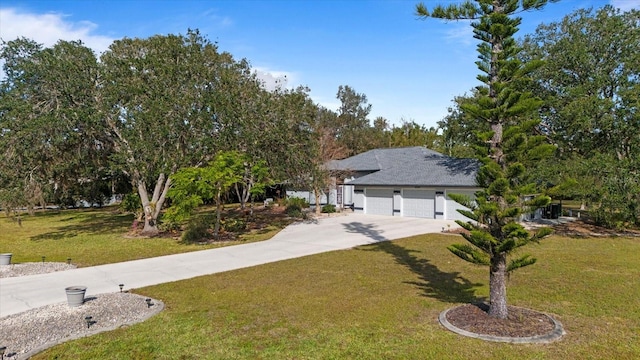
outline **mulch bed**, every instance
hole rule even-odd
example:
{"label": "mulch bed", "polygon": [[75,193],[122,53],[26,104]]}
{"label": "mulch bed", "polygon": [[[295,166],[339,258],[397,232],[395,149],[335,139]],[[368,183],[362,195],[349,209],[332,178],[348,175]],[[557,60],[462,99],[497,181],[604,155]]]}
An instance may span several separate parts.
{"label": "mulch bed", "polygon": [[596,225],[590,222],[579,219],[574,221],[553,226],[554,234],[563,236],[574,237],[630,237],[640,237],[640,229],[629,229],[621,230],[611,229]]}
{"label": "mulch bed", "polygon": [[554,330],[555,325],[547,315],[531,310],[512,306],[508,306],[509,315],[507,319],[497,319],[489,316],[487,312],[489,308],[487,304],[467,304],[452,309],[447,312],[446,318],[449,323],[458,328],[477,334],[488,335],[502,337],[530,337],[548,334]]}

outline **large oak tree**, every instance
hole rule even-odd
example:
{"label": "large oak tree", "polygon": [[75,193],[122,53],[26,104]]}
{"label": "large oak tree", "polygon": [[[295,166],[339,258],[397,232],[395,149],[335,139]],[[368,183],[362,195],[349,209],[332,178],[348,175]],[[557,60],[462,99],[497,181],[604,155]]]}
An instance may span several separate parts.
{"label": "large oak tree", "polygon": [[224,123],[221,118],[227,114],[227,106],[233,93],[231,89],[249,73],[247,63],[235,61],[230,54],[218,52],[217,47],[194,30],[184,35],[158,35],[145,39],[123,39],[114,42],[102,56],[103,72],[101,87],[103,119],[115,145],[115,158],[120,169],[129,176],[141,199],[145,217],[143,233],[152,234],[158,232],[157,221],[171,183],[170,175],[182,167],[200,166],[207,163],[218,150],[220,134]]}

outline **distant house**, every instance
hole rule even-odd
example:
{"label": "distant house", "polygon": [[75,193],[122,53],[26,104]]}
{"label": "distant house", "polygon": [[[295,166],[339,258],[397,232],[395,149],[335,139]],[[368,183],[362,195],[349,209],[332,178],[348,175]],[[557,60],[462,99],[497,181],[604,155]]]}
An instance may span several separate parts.
{"label": "distant house", "polygon": [[[403,148],[375,149],[342,160],[332,161],[327,167],[339,174],[348,174],[336,179],[336,186],[323,196],[323,203],[331,203],[343,208],[351,208],[356,212],[369,214],[440,219],[467,219],[457,212],[462,206],[449,198],[448,194],[454,193],[472,196],[479,188],[476,184],[476,176],[479,166],[477,160],[452,158],[423,147],[407,147]],[[286,195],[313,199],[312,193],[301,191],[288,191]]]}

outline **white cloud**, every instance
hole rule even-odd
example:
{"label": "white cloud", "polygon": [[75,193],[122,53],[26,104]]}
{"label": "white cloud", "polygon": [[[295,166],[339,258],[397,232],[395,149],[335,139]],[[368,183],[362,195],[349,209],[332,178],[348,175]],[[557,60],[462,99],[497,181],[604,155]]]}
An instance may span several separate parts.
{"label": "white cloud", "polygon": [[470,24],[471,21],[463,20],[459,20],[447,25],[449,26],[446,32],[446,39],[461,43],[466,46],[475,45],[475,41],[473,37],[473,28]]}
{"label": "white cloud", "polygon": [[611,0],[610,2],[612,6],[616,7],[623,11],[627,11],[633,9],[640,10],[640,0]]}
{"label": "white cloud", "polygon": [[278,88],[292,88],[296,86],[296,77],[294,73],[283,71],[271,70],[267,68],[261,67],[255,67],[254,70],[257,76],[263,83],[265,89],[267,90],[272,91]]}
{"label": "white cloud", "polygon": [[65,40],[69,41],[80,40],[88,47],[92,49],[99,54],[107,49],[114,39],[105,36],[92,34],[97,28],[96,24],[87,21],[75,22],[66,21],[66,16],[59,13],[38,14],[21,12],[13,8],[0,8],[0,38],[5,41],[10,41],[20,37],[26,37],[44,45],[46,47],[50,47],[60,40]]}
{"label": "white cloud", "polygon": [[329,99],[331,100],[327,100],[326,97],[320,96],[314,96],[313,94],[313,90],[311,90],[310,98],[314,101],[313,102],[327,109],[334,111],[338,111],[342,104],[337,100],[334,98]]}
{"label": "white cloud", "polygon": [[214,24],[216,28],[226,28],[230,27],[234,25],[234,21],[230,17],[226,16],[221,16],[216,13],[219,12],[215,9],[210,9],[202,13],[201,17],[206,18],[210,21],[210,23]]}

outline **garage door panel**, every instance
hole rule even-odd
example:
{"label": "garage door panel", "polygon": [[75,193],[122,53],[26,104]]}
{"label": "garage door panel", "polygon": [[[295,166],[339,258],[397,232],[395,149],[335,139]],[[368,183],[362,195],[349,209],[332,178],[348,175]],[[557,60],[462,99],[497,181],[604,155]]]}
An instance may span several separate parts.
{"label": "garage door panel", "polygon": [[410,217],[431,218],[435,218],[434,208],[435,209],[435,190],[422,190],[408,189],[403,191],[403,216]]}
{"label": "garage door panel", "polygon": [[383,215],[393,215],[393,189],[366,189],[366,214]]}

